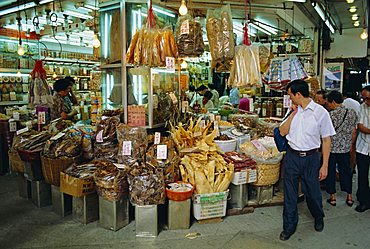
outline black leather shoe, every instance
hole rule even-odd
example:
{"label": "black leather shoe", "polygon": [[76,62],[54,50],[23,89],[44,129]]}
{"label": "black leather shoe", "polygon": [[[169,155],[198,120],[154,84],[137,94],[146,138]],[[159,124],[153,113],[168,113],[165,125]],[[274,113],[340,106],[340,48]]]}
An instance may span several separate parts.
{"label": "black leather shoe", "polygon": [[317,218],[316,220],[315,218],[315,223],[314,227],[317,232],[322,232],[324,228],[324,222],[323,218]]}
{"label": "black leather shoe", "polygon": [[369,209],[370,209],[370,206],[363,204],[359,204],[361,205],[356,206],[355,211],[359,212],[363,212]]}
{"label": "black leather shoe", "polygon": [[294,233],[295,232],[292,232],[290,233],[284,230],[284,232],[283,230],[280,234],[280,240],[285,241],[289,239]]}

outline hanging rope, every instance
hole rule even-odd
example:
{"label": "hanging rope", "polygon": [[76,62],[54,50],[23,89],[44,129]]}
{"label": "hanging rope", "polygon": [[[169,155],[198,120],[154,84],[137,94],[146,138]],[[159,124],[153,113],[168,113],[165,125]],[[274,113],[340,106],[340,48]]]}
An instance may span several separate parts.
{"label": "hanging rope", "polygon": [[245,0],[245,22],[243,30],[244,30],[243,43],[244,44],[248,46],[250,46],[251,45],[248,34],[248,10],[249,0]]}
{"label": "hanging rope", "polygon": [[150,0],[149,6],[148,13],[146,21],[147,25],[149,29],[154,27],[155,29],[156,25],[156,16],[154,14],[152,6],[152,0]]}

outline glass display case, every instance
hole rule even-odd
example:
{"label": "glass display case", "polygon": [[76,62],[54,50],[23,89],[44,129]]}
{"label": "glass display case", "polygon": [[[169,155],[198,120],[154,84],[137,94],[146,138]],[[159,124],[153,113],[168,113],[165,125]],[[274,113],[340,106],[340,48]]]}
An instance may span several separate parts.
{"label": "glass display case", "polygon": [[16,70],[8,69],[0,69],[0,106],[15,105],[24,105],[28,103],[28,95],[30,78],[29,72],[30,74],[31,70],[22,70],[18,73]]}
{"label": "glass display case", "polygon": [[[127,91],[128,111],[128,123],[135,122],[144,124],[145,119],[145,126],[149,128],[155,128],[163,125],[168,121],[175,119],[179,109],[179,81],[178,72],[172,72],[163,68],[136,67],[128,69],[128,75],[129,75]],[[142,107],[143,112],[138,113],[140,109],[131,108],[135,106]],[[132,119],[138,119],[135,121]],[[144,108],[145,110],[145,116],[144,113]]]}

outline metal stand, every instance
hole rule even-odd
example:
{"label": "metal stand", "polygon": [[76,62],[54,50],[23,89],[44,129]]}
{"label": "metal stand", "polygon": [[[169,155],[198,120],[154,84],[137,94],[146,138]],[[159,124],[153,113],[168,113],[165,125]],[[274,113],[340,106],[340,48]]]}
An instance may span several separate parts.
{"label": "metal stand", "polygon": [[31,184],[31,189],[32,195],[31,193],[32,198],[32,202],[39,208],[51,205],[52,204],[51,193],[51,186],[44,181],[32,181]]}
{"label": "metal stand", "polygon": [[57,186],[52,185],[51,187],[52,193],[52,199],[53,211],[57,214],[63,217],[64,217],[71,214],[72,212],[72,196],[64,193],[60,192],[60,188]]}
{"label": "metal stand", "polygon": [[111,201],[107,200],[100,196],[99,197],[99,223],[101,227],[111,230],[116,231],[129,224],[129,202],[126,195],[123,199],[116,201]]}
{"label": "metal stand", "polygon": [[228,208],[232,208],[243,209],[247,204],[248,197],[247,184],[243,184],[239,185],[230,184],[229,187],[230,194],[231,196],[230,200],[228,200]]}
{"label": "metal stand", "polygon": [[73,197],[72,205],[73,207],[72,214],[73,212],[73,218],[78,221],[85,225],[91,222],[95,221],[99,219],[99,210],[98,197],[96,193],[94,193],[81,197]]}
{"label": "metal stand", "polygon": [[158,234],[158,209],[157,205],[150,205],[140,206],[136,205],[135,208],[136,230],[136,236],[139,237],[156,237]]}
{"label": "metal stand", "polygon": [[20,197],[28,199],[31,199],[32,195],[31,190],[31,181],[27,180],[23,175],[24,174],[19,174],[17,178],[18,186],[18,192]]}
{"label": "metal stand", "polygon": [[190,226],[190,215],[191,201],[192,200],[188,199],[184,201],[175,201],[169,200],[168,211],[168,227],[170,230],[181,229],[188,229]]}

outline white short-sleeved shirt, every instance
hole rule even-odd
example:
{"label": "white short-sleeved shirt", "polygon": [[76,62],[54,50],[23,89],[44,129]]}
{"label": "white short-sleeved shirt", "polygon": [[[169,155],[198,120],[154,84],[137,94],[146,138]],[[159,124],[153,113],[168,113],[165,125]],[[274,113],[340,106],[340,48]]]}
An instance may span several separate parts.
{"label": "white short-sleeved shirt", "polygon": [[344,98],[343,104],[346,108],[351,109],[353,109],[356,113],[359,121],[360,111],[360,103],[357,101],[351,98],[346,98],[345,100]]}
{"label": "white short-sleeved shirt", "polygon": [[329,112],[325,110],[325,108],[311,100],[304,110],[301,106],[298,106],[298,110],[292,120],[289,131],[288,135],[286,136],[289,145],[292,149],[300,151],[306,151],[319,148],[321,144],[321,138],[329,137],[336,134],[329,115]]}
{"label": "white short-sleeved shirt", "polygon": [[[366,134],[360,131],[356,142],[356,152],[366,155],[370,155],[370,134]],[[362,103],[360,107],[360,115],[359,124],[363,124],[366,128],[370,128],[370,108],[366,103]]]}

